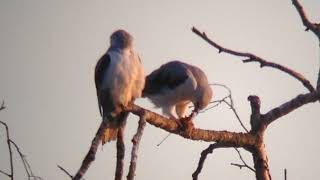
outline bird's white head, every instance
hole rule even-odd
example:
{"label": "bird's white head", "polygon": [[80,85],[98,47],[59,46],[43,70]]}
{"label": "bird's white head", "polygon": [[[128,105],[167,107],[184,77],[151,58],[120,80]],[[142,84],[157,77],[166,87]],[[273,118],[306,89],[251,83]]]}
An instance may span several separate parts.
{"label": "bird's white head", "polygon": [[127,48],[131,46],[133,41],[133,38],[127,31],[120,29],[112,33],[112,35],[110,37],[110,44],[111,48],[118,48],[122,49]]}
{"label": "bird's white head", "polygon": [[200,94],[199,92],[200,96],[201,97],[197,97],[197,101],[195,105],[195,110],[201,110],[208,106],[208,105],[210,102],[212,98],[213,94],[211,87],[209,85],[201,89],[202,92]]}

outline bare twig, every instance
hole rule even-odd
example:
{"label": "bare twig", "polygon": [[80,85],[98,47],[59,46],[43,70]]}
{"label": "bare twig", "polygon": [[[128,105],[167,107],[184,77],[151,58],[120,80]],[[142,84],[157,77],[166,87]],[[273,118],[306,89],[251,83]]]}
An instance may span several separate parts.
{"label": "bare twig", "polygon": [[68,175],[68,178],[69,176],[72,180],[73,177],[68,171],[61,166],[59,165],[56,166],[61,170],[67,175]]}
{"label": "bare twig", "polygon": [[193,180],[198,180],[198,177],[201,172],[205,161],[209,153],[210,154],[214,152],[212,151],[218,148],[226,148],[233,147],[234,145],[226,143],[215,143],[210,145],[208,145],[210,146],[201,152],[201,156],[199,160],[197,168],[193,174],[192,175]]}
{"label": "bare twig", "polygon": [[133,180],[135,176],[136,167],[137,161],[137,155],[139,148],[140,141],[143,133],[144,128],[146,123],[144,119],[142,118],[140,118],[138,127],[137,131],[132,140],[133,146],[132,145],[131,160],[129,170],[127,177],[128,180]]}
{"label": "bare twig", "polygon": [[[1,124],[5,126],[7,139],[6,141],[7,141],[8,148],[9,152],[10,166],[10,173],[3,173],[7,175],[12,179],[10,180],[14,180],[14,169],[13,165],[12,150],[10,140],[11,142],[9,134],[9,129],[6,123],[5,123],[1,121],[0,122]],[[4,107],[4,101],[1,106],[1,107]],[[5,108],[1,108],[3,109]]]}
{"label": "bare twig", "polygon": [[319,24],[313,23],[309,20],[302,6],[298,0],[292,0],[292,2],[294,6],[297,10],[305,27],[306,27],[306,31],[311,30],[318,38],[320,41],[320,26]]}
{"label": "bare twig", "polygon": [[26,161],[24,156],[20,150],[20,149],[16,143],[11,140],[10,139],[10,143],[12,143],[16,149],[20,157],[26,172],[29,180],[31,175],[29,172],[28,166],[26,165]]}
{"label": "bare twig", "polygon": [[232,163],[230,164],[238,167],[240,168],[240,169],[244,167],[247,168],[253,172],[255,172],[254,168],[253,168],[246,163],[243,158],[240,152],[237,148],[234,148],[237,152],[239,156],[239,157],[243,164]]}
{"label": "bare twig", "polygon": [[120,180],[122,179],[124,164],[125,149],[124,138],[124,130],[123,128],[119,128],[118,132],[117,141],[117,158],[116,167],[115,176],[115,180]]}
{"label": "bare twig", "polygon": [[284,169],[284,180],[287,180],[287,169]]}
{"label": "bare twig", "polygon": [[95,157],[97,150],[98,147],[101,142],[103,135],[103,131],[104,133],[105,126],[103,122],[101,122],[100,126],[93,140],[92,141],[90,148],[87,154],[84,159],[80,168],[77,173],[73,178],[73,180],[80,180],[86,172],[91,164],[95,159]]}
{"label": "bare twig", "polygon": [[202,34],[198,29],[194,27],[193,26],[192,31],[211,45],[219,50],[219,53],[224,52],[233,55],[248,58],[242,61],[245,63],[250,62],[256,62],[260,63],[260,67],[271,67],[279,70],[286,73],[300,81],[310,92],[312,92],[316,89],[311,85],[310,81],[306,79],[303,75],[293,70],[279,64],[267,61],[253,54],[249,53],[242,52],[236,51],[223,47],[210,39],[207,36],[204,32]]}
{"label": "bare twig", "polygon": [[9,177],[11,177],[11,175],[1,170],[0,169],[0,173],[1,173]]}
{"label": "bare twig", "polygon": [[279,118],[295,110],[305,104],[317,101],[318,100],[320,100],[320,89],[314,92],[305,94],[301,94],[289,101],[271,110],[264,115],[263,116],[263,122],[262,126],[267,126],[274,121]]}
{"label": "bare twig", "polygon": [[[249,132],[247,128],[244,125],[237,112],[235,108],[231,89],[227,86],[223,84],[213,83],[215,84],[209,84],[215,86],[220,86],[228,90],[228,95],[219,100],[216,100],[209,103],[214,104],[214,105],[209,107],[202,111],[200,112],[203,113],[209,110],[218,106],[223,103],[224,103],[232,110],[241,126],[246,132]],[[228,98],[230,102],[227,101]]]}
{"label": "bare twig", "polygon": [[0,111],[6,108],[5,105],[5,103],[3,99],[1,106],[0,107]]}

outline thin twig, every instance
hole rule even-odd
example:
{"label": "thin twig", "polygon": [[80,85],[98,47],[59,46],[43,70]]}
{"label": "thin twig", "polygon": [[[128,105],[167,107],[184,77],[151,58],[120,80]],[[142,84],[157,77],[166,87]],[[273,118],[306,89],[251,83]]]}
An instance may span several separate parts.
{"label": "thin twig", "polygon": [[287,180],[287,169],[284,169],[284,180]]}
{"label": "thin twig", "polygon": [[0,173],[1,173],[9,177],[11,177],[11,175],[1,170],[0,169]]}
{"label": "thin twig", "polygon": [[[5,126],[7,139],[7,143],[9,152],[10,166],[10,173],[8,173],[10,178],[12,179],[10,180],[14,180],[14,170],[13,163],[12,150],[11,146],[9,133],[9,129],[6,123],[5,123],[1,121],[0,122],[1,124]],[[5,107],[4,106],[4,102],[3,102],[1,107]],[[3,109],[5,108],[1,108]]]}
{"label": "thin twig", "polygon": [[137,162],[138,153],[140,141],[143,133],[144,128],[146,124],[146,121],[142,118],[140,118],[139,123],[136,134],[134,136],[132,140],[133,146],[132,145],[131,160],[129,170],[127,177],[128,180],[133,180],[135,176],[135,174]]}
{"label": "thin twig", "polygon": [[5,105],[5,103],[3,99],[1,106],[0,107],[0,111],[6,108]]}
{"label": "thin twig", "polygon": [[[246,132],[249,132],[247,128],[244,125],[237,112],[235,108],[231,89],[227,86],[223,84],[219,84],[215,83],[213,84],[209,84],[215,86],[219,86],[223,87],[228,90],[228,92],[229,94],[220,100],[216,100],[210,103],[215,103],[214,105],[210,107],[205,109],[206,110],[201,111],[201,113],[205,112],[213,108],[218,106],[222,103],[224,103],[232,110],[236,117],[238,121],[242,127]],[[228,98],[230,101],[229,103],[227,100]]]}
{"label": "thin twig", "polygon": [[219,53],[223,52],[236,56],[248,58],[242,61],[245,63],[250,62],[256,62],[260,63],[260,67],[271,67],[279,70],[286,73],[300,81],[310,92],[312,92],[316,89],[311,85],[310,81],[306,79],[303,75],[293,70],[279,64],[267,61],[253,54],[244,52],[236,51],[223,47],[210,39],[210,38],[207,37],[206,33],[202,32],[200,32],[197,28],[193,27],[192,31],[211,45],[219,50]]}
{"label": "thin twig", "polygon": [[243,158],[239,150],[237,149],[239,148],[234,148],[237,152],[239,156],[239,157],[243,164],[232,163],[230,164],[238,167],[240,168],[240,169],[244,167],[249,169],[253,172],[255,172],[254,168],[253,168],[246,163]]}
{"label": "thin twig", "polygon": [[57,165],[57,167],[70,177],[72,180],[73,177],[68,171],[61,166],[59,165]]}
{"label": "thin twig", "polygon": [[28,179],[30,179],[30,175],[31,176],[29,172],[28,168],[25,162],[26,160],[25,161],[24,156],[20,150],[20,149],[16,143],[11,140],[10,139],[10,143],[12,143],[16,149],[20,157],[23,164],[23,165],[28,177]]}

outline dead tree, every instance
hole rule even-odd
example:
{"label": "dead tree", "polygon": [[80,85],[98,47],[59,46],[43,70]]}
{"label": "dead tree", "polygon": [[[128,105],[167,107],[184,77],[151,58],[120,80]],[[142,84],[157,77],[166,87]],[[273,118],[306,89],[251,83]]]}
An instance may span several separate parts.
{"label": "dead tree", "polygon": [[[251,153],[253,159],[254,167],[252,168],[243,161],[240,152],[239,156],[244,164],[232,164],[239,167],[245,167],[251,169],[255,174],[257,180],[271,180],[271,175],[269,169],[268,159],[264,141],[264,134],[270,124],[291,112],[309,103],[313,103],[320,100],[320,68],[316,88],[300,73],[288,67],[264,59],[254,54],[241,52],[224,47],[211,39],[204,33],[193,27],[192,31],[197,35],[215,48],[221,53],[225,53],[242,58],[244,63],[255,62],[259,63],[261,68],[268,67],[276,69],[285,73],[299,81],[309,92],[304,94],[300,94],[288,101],[278,106],[271,109],[263,115],[260,111],[261,102],[258,96],[252,95],[248,96],[251,108],[251,115],[250,122],[251,128],[245,132],[240,132],[220,131],[201,129],[191,126],[181,129],[177,123],[160,115],[134,104],[126,107],[127,111],[140,117],[140,121],[145,121],[152,125],[190,140],[215,142],[202,152],[196,171],[192,175],[193,179],[196,180],[203,167],[206,158],[208,154],[213,152],[214,149],[221,148],[242,148]],[[101,128],[104,128],[102,123],[92,143],[92,145],[81,166],[77,174],[71,179],[81,179],[91,163],[94,159],[97,147],[101,142]],[[292,0],[293,5],[298,12],[307,31],[311,31],[317,36],[320,42],[320,24],[312,23],[307,17],[300,3],[296,0]],[[140,125],[137,133],[133,140],[134,145],[132,152],[132,158],[131,166],[135,167],[137,158],[137,145],[142,136],[143,125]],[[133,179],[134,175],[134,168],[130,170],[127,179]],[[220,102],[224,102],[232,107],[232,103],[226,101],[223,98]]]}

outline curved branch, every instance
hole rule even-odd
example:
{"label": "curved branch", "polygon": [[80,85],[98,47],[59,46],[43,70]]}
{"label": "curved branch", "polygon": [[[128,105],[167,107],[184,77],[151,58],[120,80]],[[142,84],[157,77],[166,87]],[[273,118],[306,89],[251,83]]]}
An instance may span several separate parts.
{"label": "curved branch", "polygon": [[233,147],[233,145],[232,144],[220,143],[215,143],[210,145],[208,145],[210,146],[201,152],[201,156],[199,160],[197,168],[193,174],[192,175],[193,180],[198,180],[198,176],[201,172],[205,161],[208,155],[209,154],[213,153],[213,150],[219,148],[226,148]]}
{"label": "curved branch", "polygon": [[293,70],[279,64],[267,61],[253,54],[231,50],[232,49],[225,48],[218,44],[213,41],[209,38],[207,36],[204,32],[202,33],[197,29],[193,26],[192,31],[211,45],[219,50],[219,53],[224,52],[233,55],[247,58],[249,59],[243,60],[244,63],[251,62],[256,62],[260,63],[260,67],[271,67],[279,70],[288,74],[298,80],[311,92],[315,90],[313,86],[311,85],[310,81],[306,79],[303,75]]}
{"label": "curved branch", "polygon": [[305,27],[306,25],[306,31],[311,30],[318,38],[320,41],[320,24],[312,23],[308,18],[302,6],[298,0],[292,0],[293,5],[294,5],[298,12],[304,25]]}

